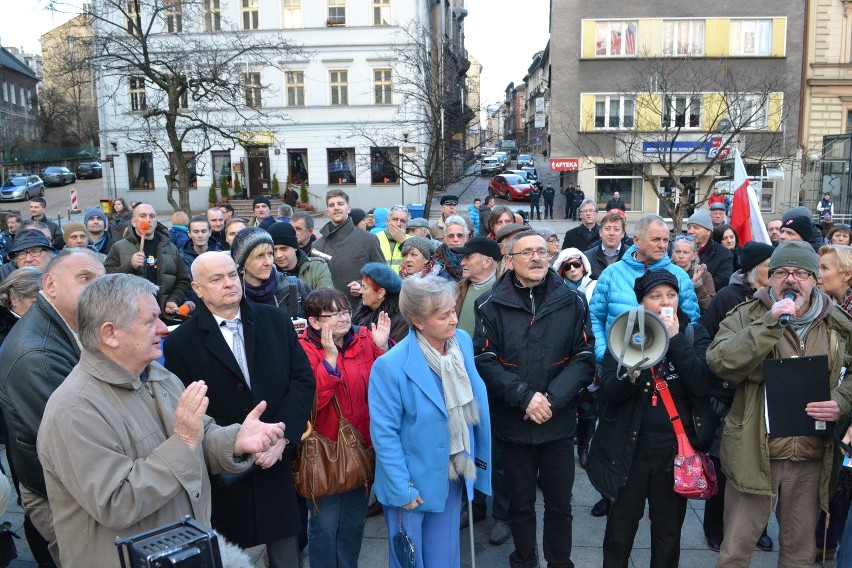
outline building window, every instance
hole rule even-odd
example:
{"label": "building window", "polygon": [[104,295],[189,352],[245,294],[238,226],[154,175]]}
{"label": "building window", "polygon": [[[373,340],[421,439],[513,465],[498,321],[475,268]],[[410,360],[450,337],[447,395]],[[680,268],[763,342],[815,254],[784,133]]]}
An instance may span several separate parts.
{"label": "building window", "polygon": [[129,77],[129,83],[130,105],[132,111],[141,111],[146,110],[145,80],[144,77]]}
{"label": "building window", "polygon": [[729,53],[733,56],[771,56],[772,34],[772,20],[730,20]]}
{"label": "building window", "polygon": [[259,0],[241,0],[242,24],[243,30],[252,30],[259,29]]}
{"label": "building window", "polygon": [[620,192],[620,196],[631,211],[639,211],[642,207],[642,196],[643,178],[635,169],[626,164],[597,165],[595,178],[596,188],[596,199],[599,208],[603,208],[616,191]]}
{"label": "building window", "polygon": [[342,26],[346,24],[346,0],[327,0],[328,4],[328,13],[327,26]]}
{"label": "building window", "polygon": [[[196,164],[196,157],[194,153],[190,152],[184,152],[183,155],[184,156],[187,182],[189,188],[194,189],[198,187]],[[179,182],[177,171],[177,166],[174,153],[170,152],[169,155],[170,167],[170,171],[174,172],[172,180],[174,188],[178,186]]]}
{"label": "building window", "polygon": [[282,27],[286,29],[291,28],[302,28],[302,17],[301,0],[282,0]]}
{"label": "building window", "polygon": [[141,32],[138,24],[140,16],[136,9],[137,5],[136,0],[128,0],[127,4],[126,15],[127,20],[126,23],[126,29],[128,34],[136,34],[140,36]]}
{"label": "building window", "polygon": [[261,108],[261,95],[260,72],[250,72],[242,74],[246,106],[253,108]]}
{"label": "building window", "polygon": [[688,56],[686,55],[698,56],[703,55],[704,51],[705,23],[703,20],[685,20],[683,21],[668,21],[664,22],[663,38],[663,53],[668,56]]}
{"label": "building window", "polygon": [[374,75],[374,102],[378,105],[383,105],[392,104],[392,69],[376,69],[373,71]]}
{"label": "building window", "polygon": [[390,0],[373,0],[373,26],[391,26],[391,4]]}
{"label": "building window", "polygon": [[211,151],[211,159],[213,171],[213,178],[217,186],[224,180],[228,184],[229,188],[232,184],[232,179],[230,157],[230,151]]}
{"label": "building window", "polygon": [[701,95],[665,95],[661,124],[662,128],[699,128],[701,125]]}
{"label": "building window", "polygon": [[848,133],[852,132],[852,110],[846,110],[846,116],[845,129],[844,133]]}
{"label": "building window", "polygon": [[206,32],[216,32],[221,31],[221,15],[220,0],[203,0],[204,30]]}
{"label": "building window", "polygon": [[596,23],[596,56],[600,57],[615,56],[636,56],[637,34],[637,30],[636,21],[605,21]]}
{"label": "building window", "polygon": [[348,71],[342,70],[338,70],[334,71],[330,71],[331,105],[338,106],[344,106],[348,105]]}
{"label": "building window", "polygon": [[286,75],[287,101],[287,106],[305,106],[304,93],[304,71],[288,71]]}
{"label": "building window", "polygon": [[373,147],[371,150],[371,183],[375,185],[397,185],[399,181],[400,153],[398,147]]}
{"label": "building window", "polygon": [[151,153],[137,153],[135,154],[127,154],[128,172],[128,179],[129,189],[134,190],[154,190],[153,175],[153,158]]}
{"label": "building window", "polygon": [[595,129],[610,129],[635,128],[635,103],[633,97],[628,97],[616,95],[609,96],[598,96],[595,100]]}
{"label": "building window", "polygon": [[328,149],[327,152],[329,185],[355,184],[355,153],[354,148],[344,148],[342,149]]}
{"label": "building window", "polygon": [[166,33],[182,33],[182,11],[181,0],[166,0],[165,4],[166,8],[165,14],[166,18]]}
{"label": "building window", "polygon": [[188,90],[184,90],[182,94],[179,96],[177,109],[182,110],[189,110],[189,94]]}
{"label": "building window", "polygon": [[729,118],[737,129],[763,130],[768,128],[768,118],[769,94],[754,94],[748,95],[742,94],[728,100],[728,110]]}

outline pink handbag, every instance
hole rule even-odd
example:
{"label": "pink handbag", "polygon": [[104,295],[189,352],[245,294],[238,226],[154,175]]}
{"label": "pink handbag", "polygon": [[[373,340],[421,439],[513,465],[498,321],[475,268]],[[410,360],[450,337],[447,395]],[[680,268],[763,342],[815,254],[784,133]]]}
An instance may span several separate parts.
{"label": "pink handbag", "polygon": [[665,380],[653,375],[656,391],[662,399],[673,425],[678,443],[678,452],[674,460],[674,491],[688,499],[707,500],[713,497],[718,491],[717,477],[713,463],[705,453],[695,451],[688,438]]}

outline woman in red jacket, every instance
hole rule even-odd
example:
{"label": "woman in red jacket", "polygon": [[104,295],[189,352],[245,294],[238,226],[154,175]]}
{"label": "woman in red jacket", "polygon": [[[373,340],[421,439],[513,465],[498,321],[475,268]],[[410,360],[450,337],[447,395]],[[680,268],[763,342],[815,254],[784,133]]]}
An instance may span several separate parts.
{"label": "woman in red jacket", "polygon": [[[389,349],[390,318],[384,312],[380,313],[377,324],[371,324],[370,328],[353,326],[351,320],[351,308],[345,295],[334,289],[319,289],[310,293],[303,301],[303,308],[308,324],[300,339],[314,371],[317,390],[317,415],[314,427],[318,433],[331,439],[337,439],[338,419],[332,398],[336,396],[343,415],[362,435],[367,445],[371,445],[367,397],[369,376],[374,361]],[[357,567],[368,505],[368,499],[363,488],[357,488],[349,492],[316,499],[317,509],[309,508],[308,533],[308,549],[312,567]]]}

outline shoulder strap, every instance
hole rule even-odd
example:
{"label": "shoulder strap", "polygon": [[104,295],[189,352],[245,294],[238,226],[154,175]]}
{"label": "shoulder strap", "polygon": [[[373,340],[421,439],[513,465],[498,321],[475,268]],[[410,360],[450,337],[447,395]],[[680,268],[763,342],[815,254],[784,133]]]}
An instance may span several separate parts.
{"label": "shoulder strap", "polygon": [[676,436],[685,436],[685,431],[681,420],[670,392],[666,381],[662,378],[658,377],[652,369],[652,376],[654,380],[656,391],[662,400],[673,426]]}

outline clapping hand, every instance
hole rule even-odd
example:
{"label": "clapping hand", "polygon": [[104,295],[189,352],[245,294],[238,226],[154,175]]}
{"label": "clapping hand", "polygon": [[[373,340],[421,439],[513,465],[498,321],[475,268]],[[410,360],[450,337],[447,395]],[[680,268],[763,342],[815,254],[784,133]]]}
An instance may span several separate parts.
{"label": "clapping hand", "polygon": [[702,283],[703,276],[707,269],[706,264],[700,264],[695,267],[691,280],[694,286],[699,287]]}
{"label": "clapping hand", "polygon": [[260,417],[266,408],[266,401],[261,401],[246,417],[236,437],[233,454],[237,456],[244,454],[261,454],[276,445],[283,437],[285,426],[282,422],[271,424],[260,421]]}
{"label": "clapping hand", "polygon": [[198,448],[204,438],[203,419],[209,402],[206,396],[207,386],[202,380],[191,383],[180,396],[174,415],[174,434],[188,445],[193,451]]}
{"label": "clapping hand", "polygon": [[272,447],[267,451],[256,454],[255,464],[264,469],[266,469],[274,465],[278,462],[282,460],[284,450],[287,443],[286,439],[282,438]]}
{"label": "clapping hand", "polygon": [[391,327],[391,322],[389,317],[386,312],[381,311],[378,318],[378,322],[374,324],[371,324],[371,332],[374,343],[381,351],[387,351],[390,347],[388,340]]}

